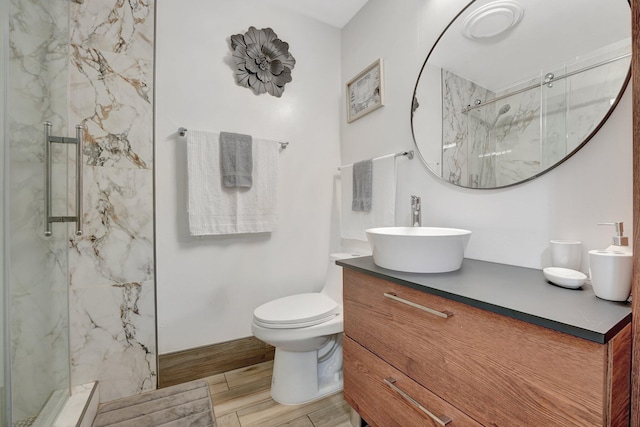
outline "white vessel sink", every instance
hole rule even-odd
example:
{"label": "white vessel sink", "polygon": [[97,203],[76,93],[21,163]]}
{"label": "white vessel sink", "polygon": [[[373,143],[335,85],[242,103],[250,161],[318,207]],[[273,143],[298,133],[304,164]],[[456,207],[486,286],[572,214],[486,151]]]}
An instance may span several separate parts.
{"label": "white vessel sink", "polygon": [[372,249],[374,263],[381,267],[398,271],[420,273],[438,273],[454,271],[460,268],[464,257],[464,253],[471,235],[471,231],[462,229],[431,227],[382,227],[365,230]]}

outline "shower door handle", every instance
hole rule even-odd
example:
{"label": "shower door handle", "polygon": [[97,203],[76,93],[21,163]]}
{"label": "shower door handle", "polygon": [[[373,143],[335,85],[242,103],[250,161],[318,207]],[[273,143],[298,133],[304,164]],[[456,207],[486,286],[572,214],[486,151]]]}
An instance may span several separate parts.
{"label": "shower door handle", "polygon": [[[49,121],[44,123],[45,145],[44,172],[45,201],[44,199],[45,208],[44,210],[45,218],[45,236],[52,236],[51,224],[55,222],[76,222],[76,229],[75,234],[80,237],[83,232],[82,222],[83,210],[83,164],[82,160],[83,144],[83,128],[80,124],[76,126],[76,138],[52,136],[51,131],[52,125]],[[52,161],[51,144],[53,143],[76,144],[76,216],[52,216]]]}
{"label": "shower door handle", "polygon": [[83,133],[84,129],[82,125],[76,125],[76,141],[77,139],[76,148],[76,218],[77,216],[75,236],[82,236],[83,232]]}

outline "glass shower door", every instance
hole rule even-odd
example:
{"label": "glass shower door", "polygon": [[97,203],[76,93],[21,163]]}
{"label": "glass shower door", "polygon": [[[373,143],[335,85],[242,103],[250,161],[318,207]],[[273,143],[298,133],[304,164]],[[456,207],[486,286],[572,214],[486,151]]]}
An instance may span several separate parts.
{"label": "glass shower door", "polygon": [[51,122],[51,134],[65,136],[76,134],[67,121],[68,108],[69,0],[1,0],[7,13],[9,50],[6,59],[6,110],[4,116],[5,131],[3,141],[7,162],[3,177],[7,181],[5,199],[8,206],[6,255],[9,306],[10,419],[14,426],[49,426],[69,395],[68,254],[69,238],[73,231],[73,227],[65,223],[54,223],[51,227],[51,235],[46,237],[45,203],[46,145],[51,145],[50,173],[52,188],[51,215],[65,216],[76,207],[74,200],[69,200],[69,181],[76,177],[69,175],[69,161],[75,158],[68,144],[46,144],[43,123]]}

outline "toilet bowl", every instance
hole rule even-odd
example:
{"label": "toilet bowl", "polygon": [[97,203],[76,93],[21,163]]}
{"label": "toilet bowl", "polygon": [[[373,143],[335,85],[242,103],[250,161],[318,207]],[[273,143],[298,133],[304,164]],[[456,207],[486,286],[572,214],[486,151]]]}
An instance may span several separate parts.
{"label": "toilet bowl", "polygon": [[283,404],[299,404],[315,400],[341,390],[343,386],[342,369],[342,340],[343,324],[342,301],[342,268],[334,264],[336,260],[354,257],[363,255],[347,253],[331,254],[324,287],[321,292],[292,295],[268,302],[254,309],[252,332],[255,337],[275,347],[274,365],[272,378],[271,395],[276,402]]}

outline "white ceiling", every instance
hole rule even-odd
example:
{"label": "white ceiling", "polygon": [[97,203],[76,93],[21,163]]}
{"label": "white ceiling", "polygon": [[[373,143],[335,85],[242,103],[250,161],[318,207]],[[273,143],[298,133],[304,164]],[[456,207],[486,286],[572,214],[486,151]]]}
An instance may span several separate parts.
{"label": "white ceiling", "polygon": [[271,3],[286,8],[316,19],[338,28],[343,28],[351,19],[364,5],[369,0],[265,0]]}

